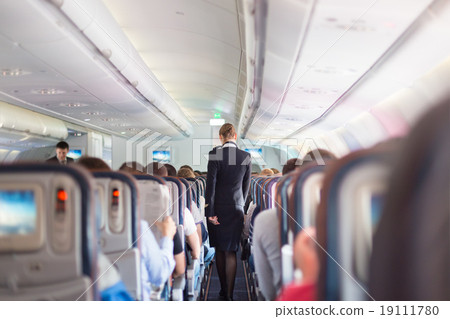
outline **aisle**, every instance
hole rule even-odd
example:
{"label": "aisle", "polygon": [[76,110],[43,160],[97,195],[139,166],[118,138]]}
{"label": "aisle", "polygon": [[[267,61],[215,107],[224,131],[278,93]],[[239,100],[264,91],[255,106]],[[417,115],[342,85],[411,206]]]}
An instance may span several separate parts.
{"label": "aisle", "polygon": [[[249,296],[247,286],[246,277],[244,273],[244,268],[241,260],[240,259],[240,251],[238,251],[237,256],[237,268],[235,286],[233,297],[234,297],[234,301],[249,301]],[[220,283],[215,263],[212,266],[211,276],[210,281],[207,298],[207,301],[215,301],[219,300]]]}

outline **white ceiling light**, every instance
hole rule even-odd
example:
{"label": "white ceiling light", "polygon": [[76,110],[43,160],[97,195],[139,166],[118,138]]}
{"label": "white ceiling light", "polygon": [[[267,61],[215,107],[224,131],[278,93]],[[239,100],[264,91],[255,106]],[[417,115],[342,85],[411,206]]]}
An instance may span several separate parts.
{"label": "white ceiling light", "polygon": [[36,89],[31,91],[31,93],[35,94],[48,95],[54,95],[67,93],[63,90],[56,89],[52,88],[49,88],[51,89]]}

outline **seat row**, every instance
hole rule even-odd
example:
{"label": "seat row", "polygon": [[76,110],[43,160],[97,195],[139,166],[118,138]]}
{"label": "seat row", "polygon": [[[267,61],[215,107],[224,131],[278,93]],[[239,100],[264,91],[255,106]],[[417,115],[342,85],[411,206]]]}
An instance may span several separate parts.
{"label": "seat row", "polygon": [[[0,166],[0,300],[100,300],[104,289],[122,282],[134,300],[143,300],[143,285],[151,285],[142,281],[141,252],[141,238],[146,230],[141,228],[140,220],[146,221],[156,239],[160,239],[161,234],[155,224],[170,215],[177,226],[184,247],[183,223],[187,208],[192,210],[191,203],[204,213],[202,207],[205,184],[204,178],[188,180],[180,178],[143,175],[131,175],[121,172],[95,172],[91,174],[80,167],[30,163],[4,165]],[[173,280],[169,278],[159,287],[150,287],[152,300],[195,300],[199,295],[204,268],[203,253],[198,260],[192,260],[186,248],[186,259],[193,261],[187,265],[186,275]],[[109,259],[109,266],[105,268],[102,264],[103,255]],[[111,275],[115,270],[121,277]]]}

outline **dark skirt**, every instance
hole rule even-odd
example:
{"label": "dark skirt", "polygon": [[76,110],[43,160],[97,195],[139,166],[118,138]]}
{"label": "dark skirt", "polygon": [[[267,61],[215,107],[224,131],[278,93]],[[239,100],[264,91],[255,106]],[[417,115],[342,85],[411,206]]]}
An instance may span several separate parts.
{"label": "dark skirt", "polygon": [[222,251],[238,251],[242,230],[243,230],[244,214],[242,206],[228,205],[216,205],[214,208],[214,212],[218,219],[219,225],[214,225],[208,221],[208,227],[210,246]]}

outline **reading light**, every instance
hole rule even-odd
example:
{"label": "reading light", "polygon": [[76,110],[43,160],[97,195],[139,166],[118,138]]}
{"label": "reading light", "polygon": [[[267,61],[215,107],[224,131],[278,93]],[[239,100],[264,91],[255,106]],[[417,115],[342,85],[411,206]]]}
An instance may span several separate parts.
{"label": "reading light", "polygon": [[223,119],[219,119],[221,118],[217,119],[216,118],[214,119],[210,119],[210,126],[220,126],[224,124],[225,122],[225,120]]}

